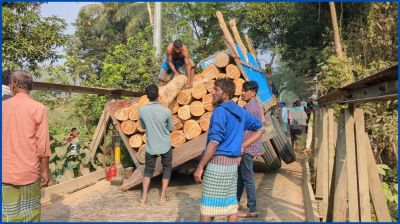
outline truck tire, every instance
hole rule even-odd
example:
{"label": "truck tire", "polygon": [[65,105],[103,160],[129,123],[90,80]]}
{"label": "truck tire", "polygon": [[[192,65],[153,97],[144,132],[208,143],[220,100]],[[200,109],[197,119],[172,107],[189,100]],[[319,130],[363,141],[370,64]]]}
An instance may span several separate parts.
{"label": "truck tire", "polygon": [[266,153],[261,156],[263,159],[269,171],[277,170],[277,169],[281,168],[281,160],[280,158],[275,151],[272,144],[271,144],[270,140],[268,140],[263,142],[263,146],[262,146],[266,152]]}
{"label": "truck tire", "polygon": [[296,156],[294,152],[293,148],[291,144],[288,140],[285,134],[282,129],[281,125],[279,123],[276,119],[277,118],[272,117],[272,120],[275,128],[278,133],[278,135],[270,140],[276,152],[283,161],[287,164],[289,164],[295,161],[296,161]]}

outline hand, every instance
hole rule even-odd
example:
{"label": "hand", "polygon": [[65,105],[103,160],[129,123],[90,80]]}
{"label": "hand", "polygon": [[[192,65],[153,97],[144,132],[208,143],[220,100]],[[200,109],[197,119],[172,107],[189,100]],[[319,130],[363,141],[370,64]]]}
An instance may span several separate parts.
{"label": "hand", "polygon": [[197,167],[196,172],[195,170],[194,176],[195,182],[199,184],[202,183],[202,175],[204,170],[202,169],[204,168]]}
{"label": "hand", "polygon": [[41,175],[41,187],[46,186],[47,186],[47,185],[49,181],[49,177],[48,172],[42,172]]}

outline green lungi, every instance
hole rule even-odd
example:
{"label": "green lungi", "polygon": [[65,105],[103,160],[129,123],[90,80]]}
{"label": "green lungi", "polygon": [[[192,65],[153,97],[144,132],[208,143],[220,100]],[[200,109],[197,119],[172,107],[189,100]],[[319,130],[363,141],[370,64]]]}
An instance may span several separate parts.
{"label": "green lungi", "polygon": [[2,222],[23,222],[40,221],[41,207],[40,198],[41,200],[40,181],[38,180],[33,183],[28,185],[19,186],[2,183]]}

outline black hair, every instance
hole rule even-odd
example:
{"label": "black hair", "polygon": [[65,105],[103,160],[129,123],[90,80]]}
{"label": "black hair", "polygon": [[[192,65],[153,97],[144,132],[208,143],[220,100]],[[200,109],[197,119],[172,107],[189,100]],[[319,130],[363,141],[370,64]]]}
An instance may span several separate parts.
{"label": "black hair", "polygon": [[252,90],[256,92],[254,93],[258,93],[258,89],[259,87],[257,82],[253,81],[248,81],[244,82],[242,86],[244,90]]}
{"label": "black hair", "polygon": [[12,73],[10,79],[11,82],[15,82],[17,87],[21,89],[30,90],[28,91],[32,90],[32,86],[33,82],[32,75],[26,71],[19,70]]}
{"label": "black hair", "polygon": [[8,85],[10,81],[11,71],[7,70],[5,71],[3,71],[2,74],[2,85]]}
{"label": "black hair", "polygon": [[227,78],[220,78],[222,79],[217,79],[214,84],[216,86],[220,87],[223,92],[228,94],[229,99],[232,99],[234,95],[235,89],[235,84],[231,79]]}
{"label": "black hair", "polygon": [[177,48],[181,48],[183,45],[182,41],[180,39],[176,39],[173,43],[173,47]]}
{"label": "black hair", "polygon": [[145,90],[147,96],[150,101],[154,101],[158,98],[159,94],[158,91],[159,91],[158,87],[154,84],[151,84],[147,86]]}
{"label": "black hair", "polygon": [[71,133],[72,132],[76,130],[78,129],[74,127],[74,128],[71,129]]}

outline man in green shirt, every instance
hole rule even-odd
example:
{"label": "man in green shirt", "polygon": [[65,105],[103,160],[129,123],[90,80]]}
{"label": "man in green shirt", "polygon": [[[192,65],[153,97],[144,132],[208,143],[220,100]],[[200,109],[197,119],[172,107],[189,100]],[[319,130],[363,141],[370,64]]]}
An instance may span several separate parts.
{"label": "man in green shirt", "polygon": [[141,123],[142,127],[146,129],[146,143],[145,166],[143,182],[143,190],[142,197],[138,201],[139,205],[144,205],[146,202],[151,178],[154,172],[157,157],[161,156],[161,161],[163,169],[162,188],[160,198],[160,202],[166,202],[167,198],[166,193],[172,170],[172,154],[170,136],[170,132],[173,128],[173,124],[171,111],[158,103],[157,100],[159,96],[158,87],[153,84],[146,87],[146,94],[150,102],[139,110],[139,120]]}

